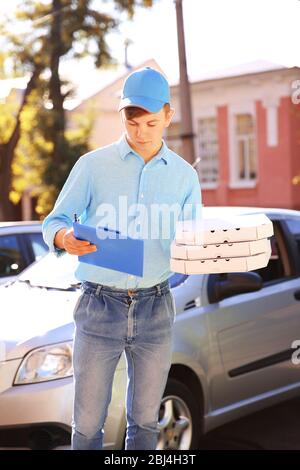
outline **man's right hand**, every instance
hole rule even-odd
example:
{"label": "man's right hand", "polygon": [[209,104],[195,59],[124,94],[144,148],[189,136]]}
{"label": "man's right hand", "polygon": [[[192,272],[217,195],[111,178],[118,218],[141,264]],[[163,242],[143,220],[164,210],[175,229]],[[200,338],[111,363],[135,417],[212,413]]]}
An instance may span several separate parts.
{"label": "man's right hand", "polygon": [[70,254],[74,255],[78,255],[78,256],[97,251],[96,245],[90,243],[89,241],[76,239],[73,232],[73,228],[67,229],[65,228],[58,231],[55,236],[54,241],[55,246],[66,251]]}

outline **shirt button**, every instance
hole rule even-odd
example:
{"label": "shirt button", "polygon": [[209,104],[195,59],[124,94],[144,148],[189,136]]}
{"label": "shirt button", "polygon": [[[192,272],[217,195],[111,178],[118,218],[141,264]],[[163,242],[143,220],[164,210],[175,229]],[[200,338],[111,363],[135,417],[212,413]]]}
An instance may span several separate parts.
{"label": "shirt button", "polygon": [[145,195],[141,194],[141,198],[145,197],[143,196]]}

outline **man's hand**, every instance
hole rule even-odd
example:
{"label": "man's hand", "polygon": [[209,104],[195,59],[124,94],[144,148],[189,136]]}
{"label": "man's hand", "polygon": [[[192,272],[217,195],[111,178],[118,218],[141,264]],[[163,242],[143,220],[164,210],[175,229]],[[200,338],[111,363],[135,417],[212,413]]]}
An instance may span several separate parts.
{"label": "man's hand", "polygon": [[69,253],[69,254],[78,255],[78,256],[97,251],[96,245],[92,244],[88,241],[84,240],[79,240],[75,238],[73,232],[73,228],[67,229],[66,228],[58,231],[55,236],[54,241],[55,246],[59,248],[63,249]]}

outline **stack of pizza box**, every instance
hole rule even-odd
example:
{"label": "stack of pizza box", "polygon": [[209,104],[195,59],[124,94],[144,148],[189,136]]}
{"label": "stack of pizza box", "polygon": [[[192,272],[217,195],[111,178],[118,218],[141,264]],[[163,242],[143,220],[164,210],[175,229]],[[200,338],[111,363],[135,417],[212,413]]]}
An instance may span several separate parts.
{"label": "stack of pizza box", "polygon": [[205,218],[200,221],[183,221],[177,222],[175,239],[171,246],[171,253],[170,268],[172,272],[191,274],[226,273],[231,272],[244,272],[258,269],[267,266],[271,255],[271,246],[269,238],[273,235],[273,224],[265,214],[252,214],[225,218]]}

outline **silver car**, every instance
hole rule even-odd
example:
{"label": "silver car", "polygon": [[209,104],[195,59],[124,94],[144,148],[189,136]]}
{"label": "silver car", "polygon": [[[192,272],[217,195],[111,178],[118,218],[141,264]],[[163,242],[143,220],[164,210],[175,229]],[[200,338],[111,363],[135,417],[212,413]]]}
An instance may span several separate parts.
{"label": "silver car", "polygon": [[[175,275],[170,279],[177,312],[175,324],[172,365],[159,416],[160,434],[157,449],[196,449],[201,435],[223,424],[300,394],[300,360],[297,351],[300,335],[300,211],[279,209],[210,207],[203,210],[206,217],[214,217],[221,212],[229,216],[264,212],[273,221],[274,235],[271,240],[272,254],[268,266],[256,272],[202,275]],[[17,281],[10,285],[0,287],[1,304],[0,323],[1,340],[0,347],[0,447],[16,447],[37,449],[69,448],[73,390],[72,379],[72,365],[73,311],[80,292],[79,285],[73,274],[78,258],[67,254],[59,258],[48,254],[23,272]],[[104,449],[120,449],[124,447],[125,426],[126,361],[121,357],[115,375],[112,398],[105,427]]]}

